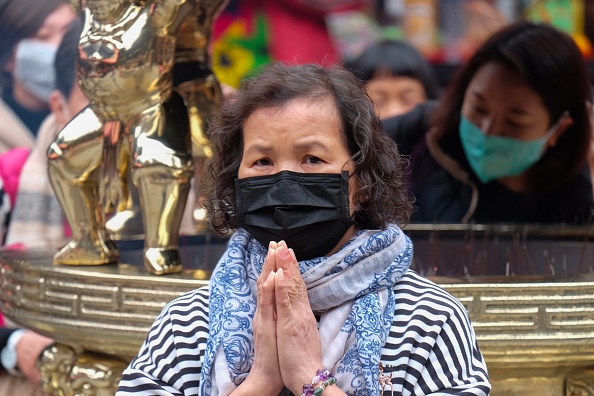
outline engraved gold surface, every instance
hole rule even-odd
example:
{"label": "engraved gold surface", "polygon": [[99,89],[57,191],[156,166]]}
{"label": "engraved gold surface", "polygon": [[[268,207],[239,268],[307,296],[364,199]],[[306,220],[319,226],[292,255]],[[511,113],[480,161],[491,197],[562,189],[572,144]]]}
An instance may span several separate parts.
{"label": "engraved gold surface", "polygon": [[589,396],[594,395],[594,366],[579,370],[569,373],[566,384],[566,396]]}
{"label": "engraved gold surface", "polygon": [[17,323],[52,337],[59,343],[73,346],[78,350],[101,352],[129,359],[134,357],[156,316],[167,302],[189,290],[206,285],[210,272],[202,270],[189,270],[167,277],[156,277],[146,273],[141,266],[122,263],[116,266],[90,267],[65,267],[52,265],[47,252],[41,251],[22,255],[17,253],[5,254],[0,266],[1,310]]}
{"label": "engraved gold surface", "polygon": [[[470,313],[481,350],[485,357],[493,385],[493,395],[564,395],[585,395],[594,378],[591,371],[574,372],[594,364],[594,275],[584,275],[571,278],[518,277],[506,278],[432,278],[460,300]],[[90,267],[65,267],[51,265],[51,254],[43,251],[31,252],[5,252],[0,255],[0,309],[15,322],[55,338],[59,344],[72,347],[78,360],[81,354],[102,352],[127,362],[136,354],[154,319],[168,301],[190,290],[207,285],[210,274],[210,266],[189,270],[167,277],[155,277],[143,271],[142,266],[122,263],[116,266]]]}
{"label": "engraved gold surface", "polygon": [[482,350],[490,368],[504,368],[511,364],[527,364],[533,367],[548,366],[553,362],[558,365],[569,364],[594,364],[594,277],[589,277],[590,281],[523,282],[519,279],[510,278],[520,283],[509,283],[510,279],[500,279],[500,284],[495,278],[493,283],[483,284],[448,284],[444,285],[449,292],[460,300],[470,314]]}
{"label": "engraved gold surface", "polygon": [[[594,365],[594,276],[582,276],[578,278],[561,280],[547,279],[533,279],[522,277],[491,279],[491,283],[443,283],[446,279],[434,279],[462,302],[470,314],[480,348],[486,360],[493,387],[492,395],[572,395],[565,390],[568,373],[577,368]],[[575,393],[581,395],[590,396],[594,393]]]}
{"label": "engraved gold surface", "polygon": [[78,74],[80,87],[89,99],[90,105],[75,117],[60,133],[48,151],[48,164],[51,183],[72,229],[72,240],[54,256],[54,263],[66,265],[97,265],[118,263],[119,252],[107,233],[105,214],[129,208],[129,180],[137,186],[144,227],[145,240],[144,265],[149,272],[159,275],[180,272],[182,267],[178,246],[178,234],[194,171],[192,148],[202,157],[210,155],[206,120],[220,100],[220,86],[208,68],[207,48],[213,20],[224,4],[222,0],[159,0],[136,2],[125,0],[87,0],[81,4],[85,21],[79,42]]}

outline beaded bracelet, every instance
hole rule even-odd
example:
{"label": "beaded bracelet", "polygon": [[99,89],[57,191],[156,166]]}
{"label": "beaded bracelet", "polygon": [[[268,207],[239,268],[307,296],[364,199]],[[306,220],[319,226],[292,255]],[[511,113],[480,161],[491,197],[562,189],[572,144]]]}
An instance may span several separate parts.
{"label": "beaded bracelet", "polygon": [[336,384],[337,381],[335,377],[330,377],[329,379],[323,382],[322,383],[319,387],[314,390],[313,395],[316,396],[320,396],[325,388],[331,385]]}
{"label": "beaded bracelet", "polygon": [[[316,373],[311,382],[303,385],[303,392],[302,396],[316,396],[321,394],[326,387],[336,383],[336,378],[334,378],[329,370],[318,369]],[[318,382],[322,381],[322,384],[317,388],[313,388]]]}

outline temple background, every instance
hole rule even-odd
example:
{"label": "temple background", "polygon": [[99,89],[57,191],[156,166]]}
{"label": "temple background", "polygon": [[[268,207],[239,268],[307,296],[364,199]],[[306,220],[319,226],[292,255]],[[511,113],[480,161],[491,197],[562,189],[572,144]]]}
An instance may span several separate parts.
{"label": "temple background", "polygon": [[444,86],[457,66],[471,55],[475,48],[492,32],[504,25],[522,19],[547,22],[570,34],[575,40],[589,64],[594,77],[594,2],[587,0],[318,0],[279,0],[275,1],[253,0],[231,0],[214,24],[212,55],[213,68],[221,82],[237,88],[241,79],[256,68],[273,60],[280,60],[298,63],[334,64],[357,56],[368,43],[383,38],[403,39],[418,47],[434,67],[439,83]]}

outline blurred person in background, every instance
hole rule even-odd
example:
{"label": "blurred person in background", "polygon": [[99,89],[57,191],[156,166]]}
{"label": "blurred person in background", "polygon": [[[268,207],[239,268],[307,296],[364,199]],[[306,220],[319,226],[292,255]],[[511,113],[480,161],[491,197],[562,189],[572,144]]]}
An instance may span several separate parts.
{"label": "blurred person in background", "polygon": [[0,361],[0,383],[4,384],[7,380],[6,375],[10,375],[16,377],[26,377],[27,383],[17,380],[18,386],[33,389],[37,388],[41,378],[39,370],[36,366],[37,359],[45,348],[54,342],[52,339],[45,337],[27,329],[0,327],[0,347],[2,358]]}
{"label": "blurred person in background", "polygon": [[[7,323],[8,327],[5,327],[5,320],[0,313],[0,394],[6,395],[5,386],[9,387],[13,395],[17,387],[23,394],[30,394],[40,381],[41,377],[36,362],[41,353],[53,340],[27,329],[16,328],[13,323]],[[0,155],[0,167],[2,175],[0,179],[0,235],[4,236],[9,220],[14,199],[14,188],[6,188],[4,184],[4,169],[20,167],[27,154],[27,149],[14,149]],[[21,381],[18,377],[25,376],[28,381]],[[15,182],[9,178],[8,185]]]}
{"label": "blurred person in background", "polygon": [[365,83],[366,91],[375,104],[377,113],[381,120],[406,113],[414,109],[417,105],[429,100],[437,99],[438,91],[435,77],[431,66],[421,53],[411,45],[403,41],[395,40],[385,40],[368,46],[358,58],[345,64],[346,67]]}
{"label": "blurred person in background", "polygon": [[[56,89],[51,92],[49,103],[52,111],[41,127],[34,147],[30,154],[28,148],[14,148],[0,156],[0,170],[15,166],[17,162],[24,163],[18,184],[14,179],[5,176],[6,172],[0,172],[2,176],[0,180],[9,189],[3,189],[2,203],[0,213],[3,226],[8,222],[9,234],[8,241],[29,243],[64,235],[64,220],[58,203],[52,192],[47,173],[47,148],[62,127],[89,102],[76,85],[75,61],[79,35],[82,28],[82,21],[76,18],[70,21],[56,53],[52,68],[56,76]],[[36,362],[42,351],[54,341],[27,329],[19,329],[12,327],[1,327],[0,331],[1,367],[5,372],[12,375],[12,379],[18,383],[10,385],[25,393],[25,387],[31,388],[39,383],[40,375]],[[29,380],[29,384],[21,383],[13,377],[23,375]],[[0,378],[0,383],[12,382]],[[19,173],[13,171],[12,176]],[[12,216],[11,222],[6,220]]]}
{"label": "blurred person in background", "polygon": [[11,245],[21,243],[30,246],[42,242],[62,241],[65,236],[66,225],[63,212],[55,196],[48,177],[47,162],[47,151],[49,146],[54,140],[60,130],[81,110],[89,103],[76,81],[76,72],[75,67],[79,37],[82,29],[82,22],[80,18],[76,18],[68,24],[68,28],[57,51],[53,67],[56,77],[56,89],[52,91],[49,102],[51,113],[42,125],[40,129],[33,149],[30,153],[20,175],[16,202],[8,229],[6,244]]}
{"label": "blurred person in background", "polygon": [[15,147],[33,147],[36,134],[41,124],[50,112],[49,103],[51,94],[55,86],[55,76],[53,64],[57,49],[68,24],[76,15],[65,0],[0,0],[0,87],[1,91],[0,108],[0,153]]}
{"label": "blurred person in background", "polygon": [[[400,135],[398,141],[400,154],[409,155],[411,149],[418,139],[418,130],[425,131],[429,129],[430,114],[437,105],[438,94],[438,87],[434,73],[430,64],[416,48],[404,41],[392,40],[385,40],[370,46],[356,59],[344,65],[357,77],[365,83],[366,91],[375,104],[376,112],[380,118],[386,131],[398,130]],[[410,131],[413,136],[404,136]],[[404,114],[410,114],[405,117],[400,117]]]}
{"label": "blurred person in background", "polygon": [[571,37],[550,25],[520,22],[498,31],[482,45],[462,68],[441,99],[435,111],[424,112],[424,116],[431,114],[430,129],[411,130],[403,126],[424,125],[428,120],[410,120],[387,132],[394,140],[410,142],[415,136],[419,139],[412,150],[409,172],[411,191],[417,200],[412,222],[463,223],[591,223],[591,211],[594,204],[591,180],[587,160],[591,142],[591,92],[586,66],[580,51]]}

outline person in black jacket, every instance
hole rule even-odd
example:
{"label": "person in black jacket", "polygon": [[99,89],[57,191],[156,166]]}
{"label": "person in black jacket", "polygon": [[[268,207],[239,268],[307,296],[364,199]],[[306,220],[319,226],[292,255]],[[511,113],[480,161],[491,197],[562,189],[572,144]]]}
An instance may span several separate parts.
{"label": "person in black jacket", "polygon": [[409,184],[416,201],[416,209],[411,221],[429,223],[590,223],[593,203],[592,185],[587,164],[587,156],[591,140],[591,92],[584,60],[571,37],[549,25],[520,22],[503,29],[490,37],[461,69],[436,108],[427,103],[400,119],[383,121],[387,133],[410,153]]}

